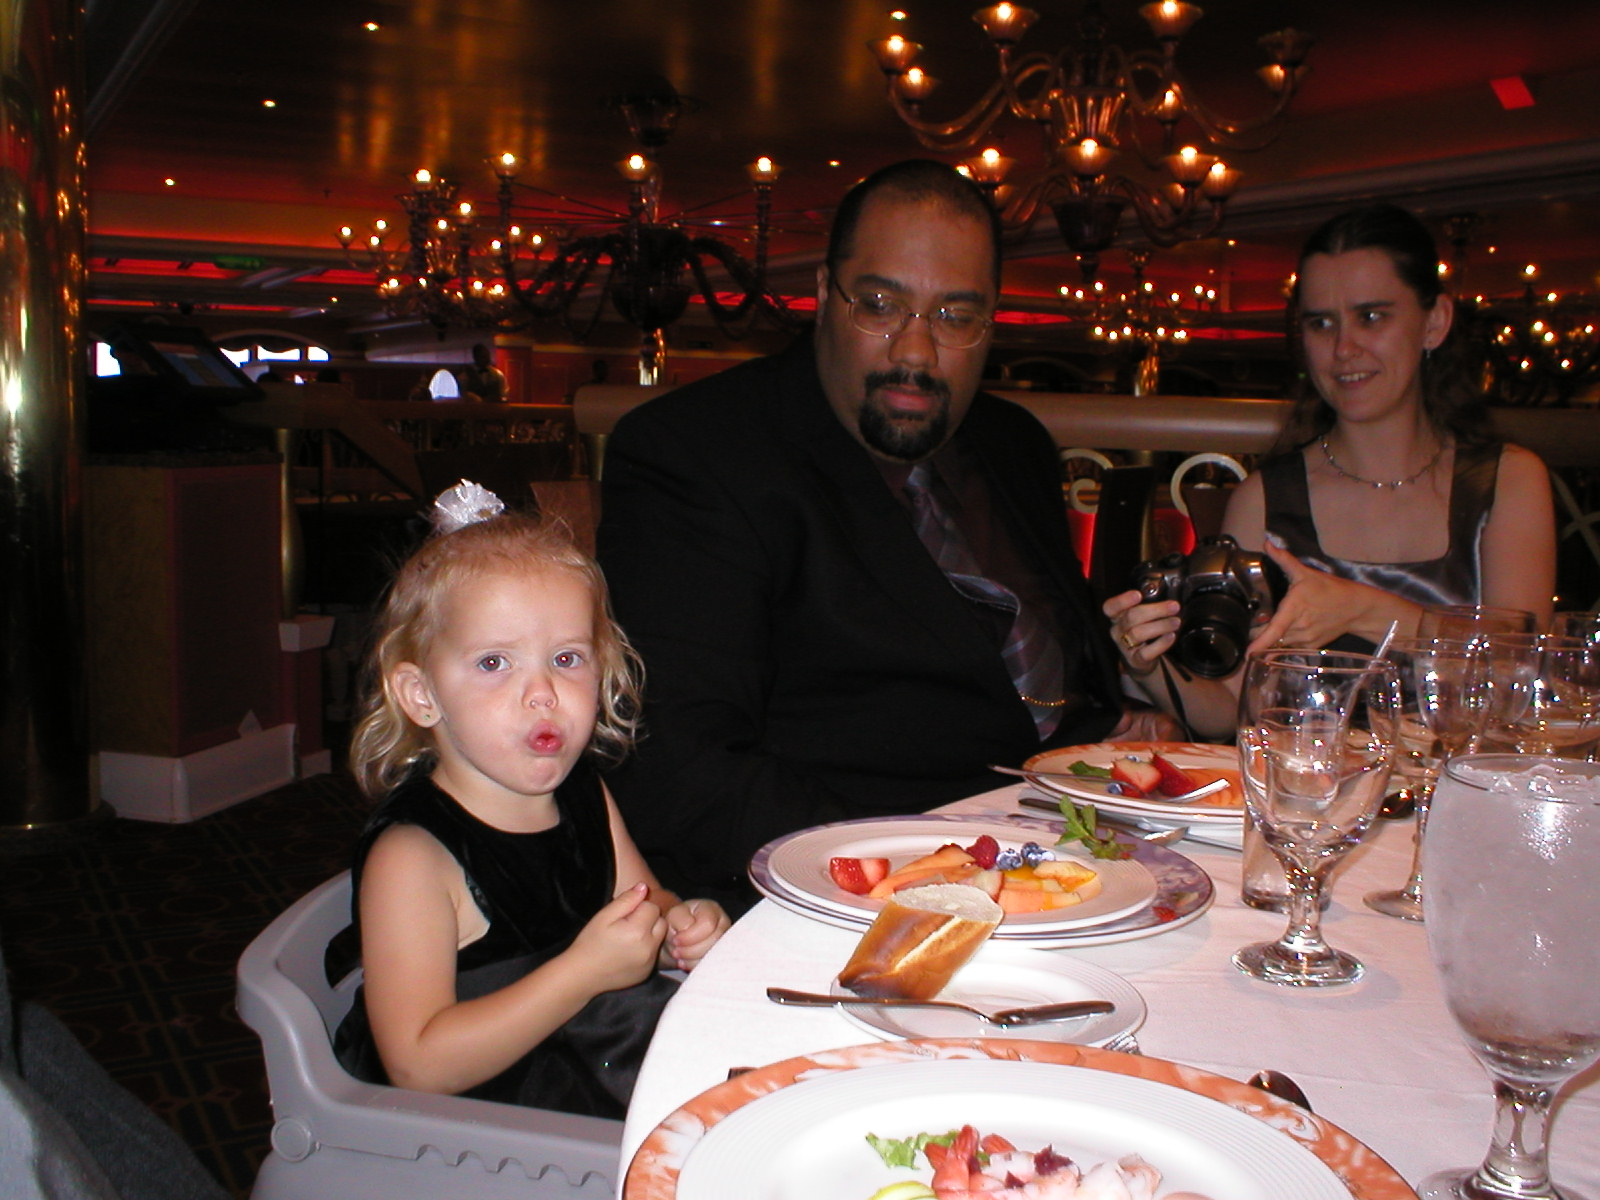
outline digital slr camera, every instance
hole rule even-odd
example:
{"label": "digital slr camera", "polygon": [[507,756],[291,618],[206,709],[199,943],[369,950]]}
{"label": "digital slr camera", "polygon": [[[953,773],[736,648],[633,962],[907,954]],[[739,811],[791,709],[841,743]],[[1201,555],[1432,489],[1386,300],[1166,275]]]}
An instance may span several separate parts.
{"label": "digital slr camera", "polygon": [[1253,630],[1270,618],[1288,583],[1279,566],[1263,556],[1240,549],[1235,539],[1225,534],[1205,537],[1187,557],[1178,552],[1137,566],[1133,584],[1146,602],[1174,599],[1181,603],[1180,628],[1169,654],[1182,666],[1203,678],[1222,678],[1232,673],[1242,661]]}

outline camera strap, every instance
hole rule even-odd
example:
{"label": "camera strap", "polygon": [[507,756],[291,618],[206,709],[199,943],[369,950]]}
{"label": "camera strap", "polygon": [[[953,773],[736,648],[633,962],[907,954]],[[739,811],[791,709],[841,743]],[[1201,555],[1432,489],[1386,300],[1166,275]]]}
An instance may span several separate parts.
{"label": "camera strap", "polygon": [[1171,663],[1167,655],[1163,655],[1158,661],[1168,695],[1172,705],[1172,714],[1179,723],[1185,741],[1192,742],[1197,740],[1188,721],[1182,697],[1172,676],[1174,669],[1182,676],[1185,682],[1192,682],[1192,676],[1179,665]]}

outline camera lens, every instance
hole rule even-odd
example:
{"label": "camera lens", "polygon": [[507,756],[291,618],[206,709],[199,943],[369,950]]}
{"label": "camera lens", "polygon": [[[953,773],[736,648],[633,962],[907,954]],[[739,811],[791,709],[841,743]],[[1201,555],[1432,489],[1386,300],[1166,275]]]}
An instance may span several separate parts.
{"label": "camera lens", "polygon": [[1222,678],[1232,673],[1242,661],[1248,641],[1250,615],[1247,609],[1236,599],[1222,592],[1209,592],[1191,597],[1184,605],[1182,624],[1172,651],[1184,666],[1203,678]]}

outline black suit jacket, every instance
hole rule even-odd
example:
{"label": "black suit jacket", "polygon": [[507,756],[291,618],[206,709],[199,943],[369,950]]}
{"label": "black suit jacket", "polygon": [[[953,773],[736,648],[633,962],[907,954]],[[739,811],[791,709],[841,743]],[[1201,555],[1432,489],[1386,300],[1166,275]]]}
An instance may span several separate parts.
{"label": "black suit jacket", "polygon": [[[610,779],[634,839],[668,885],[697,891],[737,885],[754,850],[780,834],[835,819],[920,811],[1000,784],[985,763],[1019,764],[1042,745],[989,634],[931,558],[867,451],[845,430],[825,400],[808,337],[785,354],[748,363],[647,403],[620,421],[607,446],[598,547],[619,620],[646,664],[645,734],[635,754]],[[1067,685],[1094,700],[1093,710],[1057,732],[1052,744],[1099,740],[1120,715],[1114,648],[1070,545],[1055,447],[1043,427],[1022,408],[980,393],[956,435],[990,482],[995,506],[1054,598],[1062,639],[1079,647],[1080,672]]]}

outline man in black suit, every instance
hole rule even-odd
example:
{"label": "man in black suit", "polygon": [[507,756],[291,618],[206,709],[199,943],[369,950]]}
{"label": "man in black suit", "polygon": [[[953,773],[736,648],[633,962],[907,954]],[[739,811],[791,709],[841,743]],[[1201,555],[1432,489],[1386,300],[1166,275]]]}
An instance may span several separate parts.
{"label": "man in black suit", "polygon": [[921,811],[1000,784],[985,763],[1019,763],[1042,748],[1139,734],[1124,716],[1114,650],[1070,544],[1055,447],[1045,429],[1022,408],[978,392],[999,288],[999,226],[985,197],[946,165],[917,160],[888,168],[858,185],[840,206],[818,286],[817,331],[783,354],[745,364],[645,404],[618,423],[607,452],[598,547],[620,621],[646,662],[645,732],[635,755],[609,778],[633,836],[667,885],[737,894],[750,855],[774,836],[830,820]]}

